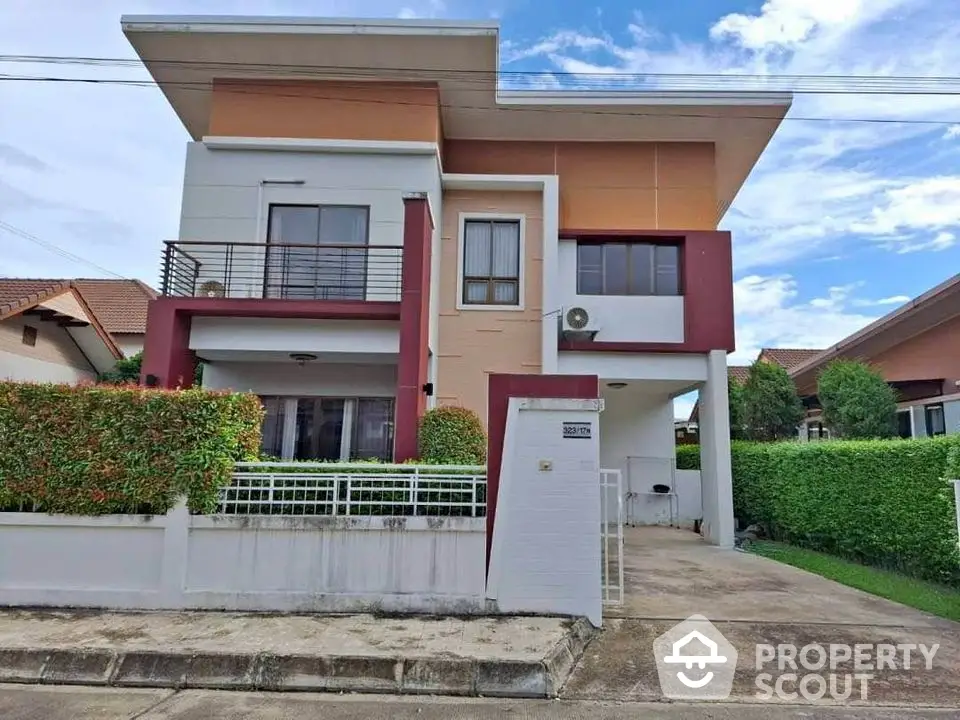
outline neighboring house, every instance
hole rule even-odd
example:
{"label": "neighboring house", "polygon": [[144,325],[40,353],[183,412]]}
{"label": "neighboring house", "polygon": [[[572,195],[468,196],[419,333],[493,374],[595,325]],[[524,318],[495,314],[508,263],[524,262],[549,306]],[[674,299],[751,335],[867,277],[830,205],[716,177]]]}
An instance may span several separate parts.
{"label": "neighboring house", "polygon": [[122,354],[76,285],[70,281],[31,279],[0,279],[0,378],[24,381],[76,383],[95,380],[98,374],[111,368]]}
{"label": "neighboring house", "polygon": [[960,275],[956,275],[878,320],[790,370],[799,392],[809,409],[806,425],[820,422],[820,412],[816,397],[818,375],[832,360],[841,358],[866,361],[877,369],[898,394],[898,432],[901,437],[925,437],[960,432]]}
{"label": "neighboring house", "polygon": [[[486,422],[488,376],[493,373],[598,375],[606,408],[600,418],[600,463],[652,484],[668,477],[674,453],[673,398],[700,388],[704,500],[718,506],[730,489],[725,355],[734,349],[731,237],[717,225],[789,108],[791,96],[783,93],[507,91],[497,89],[499,35],[496,24],[484,22],[340,20],[301,18],[125,17],[122,28],[189,133],[179,238],[164,244],[162,296],[150,303],[143,382],[168,387],[191,384],[195,361],[204,361],[203,386],[256,392],[265,403],[264,450],[285,458],[392,457],[399,462],[417,455],[417,417],[436,404],[473,408]],[[282,78],[277,59],[302,69],[323,62],[322,80],[297,72]]]}
{"label": "neighboring house", "polygon": [[129,357],[142,351],[146,329],[148,302],[158,296],[156,291],[141,281],[133,279],[77,279],[72,281],[75,287],[80,291],[99,321],[110,335],[125,357]]}

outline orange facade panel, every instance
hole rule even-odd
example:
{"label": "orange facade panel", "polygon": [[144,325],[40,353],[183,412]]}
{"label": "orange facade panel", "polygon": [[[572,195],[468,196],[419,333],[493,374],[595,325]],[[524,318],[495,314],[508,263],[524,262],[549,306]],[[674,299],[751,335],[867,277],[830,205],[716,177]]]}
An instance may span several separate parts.
{"label": "orange facade panel", "polygon": [[208,134],[218,136],[439,142],[441,138],[438,90],[436,86],[398,83],[318,81],[220,80],[214,82]]}
{"label": "orange facade panel", "polygon": [[[455,405],[471,408],[486,422],[488,377],[492,373],[539,373],[541,369],[543,225],[541,192],[467,191],[446,191],[443,198],[439,284],[440,300],[437,363],[437,394],[440,405]],[[460,251],[461,213],[467,217],[483,214],[522,216],[524,220],[523,249],[524,290],[523,309],[488,310],[457,307],[461,291],[459,278],[462,259]]]}
{"label": "orange facade panel", "polygon": [[716,228],[717,212],[714,145],[710,143],[579,142],[511,142],[447,140],[444,150],[444,170],[450,173],[483,174],[557,174],[560,179],[560,228],[627,230],[636,229],[711,230]]}
{"label": "orange facade panel", "polygon": [[936,379],[951,381],[960,380],[960,318],[955,318],[908,339],[869,359],[869,362],[879,369],[887,381],[902,381]]}

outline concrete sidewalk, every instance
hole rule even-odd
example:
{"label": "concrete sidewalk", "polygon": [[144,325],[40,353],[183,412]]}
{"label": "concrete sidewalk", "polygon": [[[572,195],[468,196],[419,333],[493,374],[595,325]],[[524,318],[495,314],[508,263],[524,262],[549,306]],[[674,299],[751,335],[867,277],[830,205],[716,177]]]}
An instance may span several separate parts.
{"label": "concrete sidewalk", "polygon": [[368,615],[275,615],[199,612],[167,613],[113,613],[89,611],[11,610],[0,612],[0,682],[100,685],[136,687],[418,693],[512,697],[556,697],[593,631],[584,621],[536,617],[470,618],[385,618]]}

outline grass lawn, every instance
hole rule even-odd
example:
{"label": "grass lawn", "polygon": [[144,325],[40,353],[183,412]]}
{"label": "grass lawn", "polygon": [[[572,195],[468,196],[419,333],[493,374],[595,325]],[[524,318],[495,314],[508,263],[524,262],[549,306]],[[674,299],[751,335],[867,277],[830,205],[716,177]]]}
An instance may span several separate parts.
{"label": "grass lawn", "polygon": [[748,550],[762,556],[809,571],[840,583],[941,617],[960,622],[960,590],[919,580],[893,572],[870,567],[814,551],[769,541],[757,541],[749,545]]}

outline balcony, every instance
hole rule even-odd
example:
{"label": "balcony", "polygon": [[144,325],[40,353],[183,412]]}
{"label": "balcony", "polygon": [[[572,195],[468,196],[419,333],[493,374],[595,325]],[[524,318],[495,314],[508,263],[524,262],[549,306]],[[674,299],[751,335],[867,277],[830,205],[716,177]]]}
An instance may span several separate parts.
{"label": "balcony", "polygon": [[161,278],[161,292],[164,296],[187,297],[286,299],[294,300],[373,301],[399,302],[401,293],[402,245],[305,245],[270,243],[215,243],[204,241],[166,241]]}

